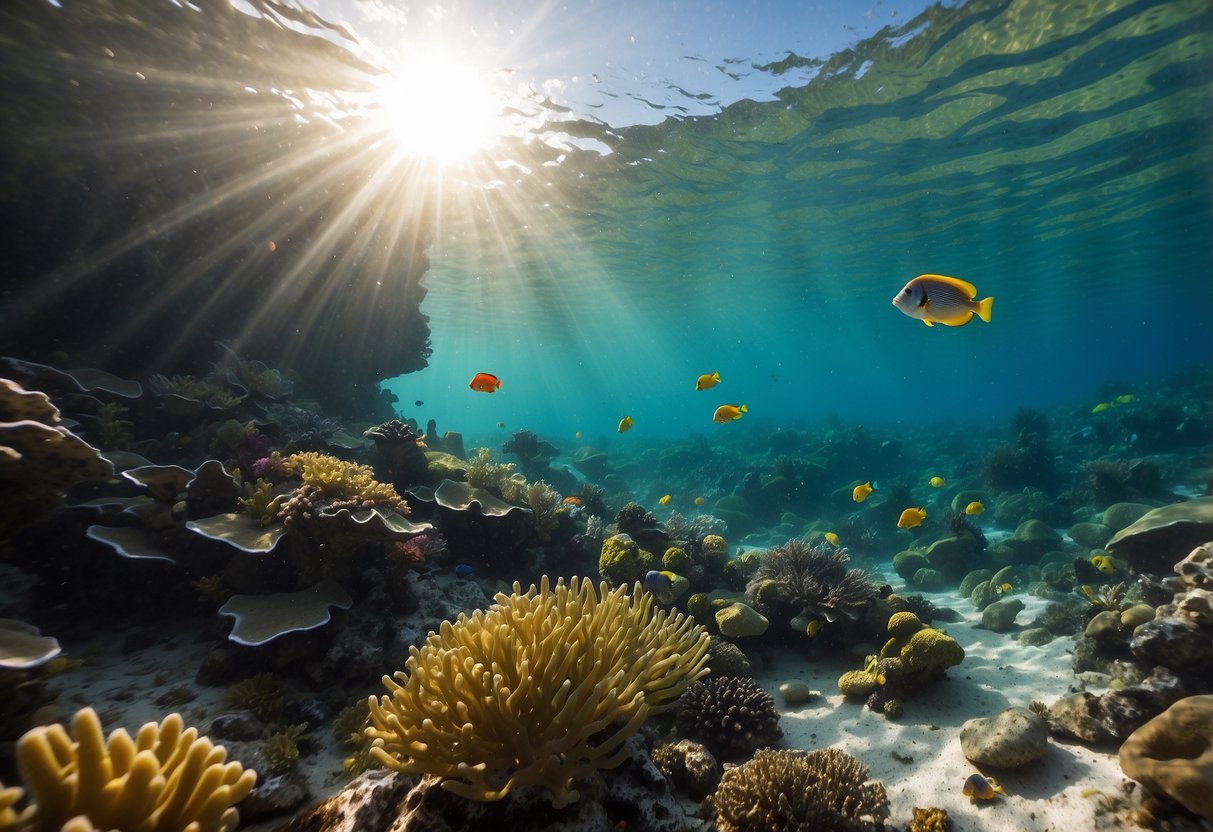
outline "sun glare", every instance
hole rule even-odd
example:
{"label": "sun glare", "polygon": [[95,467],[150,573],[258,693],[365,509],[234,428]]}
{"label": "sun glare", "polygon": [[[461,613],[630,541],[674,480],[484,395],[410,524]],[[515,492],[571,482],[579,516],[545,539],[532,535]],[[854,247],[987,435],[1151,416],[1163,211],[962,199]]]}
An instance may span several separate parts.
{"label": "sun glare", "polygon": [[494,94],[489,73],[480,71],[452,50],[436,46],[414,47],[392,67],[375,94],[372,110],[373,117],[397,145],[402,156],[419,157],[447,164],[457,162],[493,144],[501,135],[500,103]]}

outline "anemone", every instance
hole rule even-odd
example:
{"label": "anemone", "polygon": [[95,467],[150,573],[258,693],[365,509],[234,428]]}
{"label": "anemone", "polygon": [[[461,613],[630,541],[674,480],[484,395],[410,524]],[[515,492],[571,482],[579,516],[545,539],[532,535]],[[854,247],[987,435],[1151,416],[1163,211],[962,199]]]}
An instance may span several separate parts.
{"label": "anemone", "polygon": [[782,607],[792,615],[802,615],[834,621],[841,617],[856,618],[864,607],[879,595],[877,587],[863,570],[847,568],[849,557],[845,552],[827,545],[815,546],[797,538],[767,551],[746,588],[747,598],[758,605],[759,611],[769,617]]}

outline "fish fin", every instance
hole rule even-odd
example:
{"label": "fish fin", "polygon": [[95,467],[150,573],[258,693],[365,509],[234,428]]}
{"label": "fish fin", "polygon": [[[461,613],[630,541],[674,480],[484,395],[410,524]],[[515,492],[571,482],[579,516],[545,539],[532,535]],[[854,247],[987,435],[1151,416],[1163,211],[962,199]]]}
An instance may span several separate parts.
{"label": "fish fin", "polygon": [[977,295],[977,288],[972,284],[954,277],[936,274],[919,275],[920,278],[928,278],[934,281],[946,283],[961,291],[965,292],[968,299],[972,300]]}
{"label": "fish fin", "polygon": [[984,322],[989,323],[991,320],[993,297],[988,297],[978,302],[976,313]]}
{"label": "fish fin", "polygon": [[748,412],[748,408],[745,404],[741,404],[738,409],[740,413],[744,413]]}
{"label": "fish fin", "polygon": [[933,327],[933,322],[929,320],[923,319],[924,324],[929,327]]}

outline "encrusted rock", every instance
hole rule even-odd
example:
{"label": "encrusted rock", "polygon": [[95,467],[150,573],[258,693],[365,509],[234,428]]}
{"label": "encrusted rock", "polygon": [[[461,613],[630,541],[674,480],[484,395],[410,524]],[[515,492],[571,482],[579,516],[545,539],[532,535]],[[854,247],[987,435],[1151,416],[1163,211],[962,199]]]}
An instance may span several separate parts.
{"label": "encrusted rock", "polygon": [[747,604],[736,602],[715,612],[715,620],[722,635],[732,638],[755,636],[765,633],[769,625],[768,619]]}
{"label": "encrusted rock", "polygon": [[981,627],[1000,633],[1007,632],[1015,626],[1015,616],[1026,607],[1024,602],[1015,598],[998,600],[989,605],[983,610],[981,623]]}
{"label": "encrusted rock", "polygon": [[677,788],[683,789],[696,799],[701,800],[715,790],[721,775],[720,766],[710,751],[703,744],[684,739],[676,742],[660,745],[653,749],[651,756],[655,765]]}
{"label": "encrusted rock", "polygon": [[1101,721],[1117,737],[1124,738],[1146,722],[1159,714],[1186,695],[1182,681],[1165,667],[1159,666],[1154,668],[1150,675],[1139,684],[1131,685],[1105,693],[1100,699],[1099,705]]}
{"label": "encrusted rock", "polygon": [[1132,733],[1120,748],[1119,759],[1125,775],[1142,783],[1152,794],[1178,802],[1190,811],[1208,820],[1213,820],[1213,702],[1213,694],[1183,698]]}
{"label": "encrusted rock", "polygon": [[220,715],[212,721],[208,735],[216,739],[240,741],[249,741],[259,739],[263,736],[263,724],[251,711],[241,710]]}
{"label": "encrusted rock", "polygon": [[1090,744],[1099,744],[1113,740],[1112,734],[1099,719],[1099,707],[1100,697],[1085,691],[1062,698],[1049,706],[1047,719],[1049,731],[1055,736],[1066,738],[1074,738]]}
{"label": "encrusted rock", "polygon": [[1048,729],[1044,720],[1024,708],[1010,707],[992,717],[970,719],[963,724],[960,734],[961,748],[966,758],[978,765],[1000,768],[1015,768],[1041,759],[1046,755],[1048,747]]}
{"label": "encrusted rock", "polygon": [[1072,526],[1068,532],[1069,537],[1081,546],[1090,549],[1101,549],[1113,535],[1113,529],[1101,523],[1081,522]]}

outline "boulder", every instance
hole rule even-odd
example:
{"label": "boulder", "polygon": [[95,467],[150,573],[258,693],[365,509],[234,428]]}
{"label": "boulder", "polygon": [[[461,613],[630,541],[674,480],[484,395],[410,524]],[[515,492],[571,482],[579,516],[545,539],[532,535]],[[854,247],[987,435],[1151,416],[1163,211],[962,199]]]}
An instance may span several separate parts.
{"label": "boulder", "polygon": [[1048,748],[1048,728],[1046,722],[1035,714],[1021,707],[1010,707],[992,717],[970,719],[963,724],[960,733],[961,748],[966,758],[977,765],[998,768],[1016,768],[1041,759],[1046,755]]}
{"label": "boulder", "polygon": [[1121,747],[1119,754],[1120,764],[1125,775],[1142,783],[1153,795],[1173,800],[1192,812],[1208,820],[1213,820],[1213,736],[1213,695],[1200,695],[1182,699],[1132,733]]}
{"label": "boulder", "polygon": [[1169,573],[1193,548],[1213,539],[1213,497],[1203,497],[1151,510],[1126,527],[1117,532],[1107,543],[1106,548],[1118,557],[1127,559],[1136,570],[1155,573]]}

